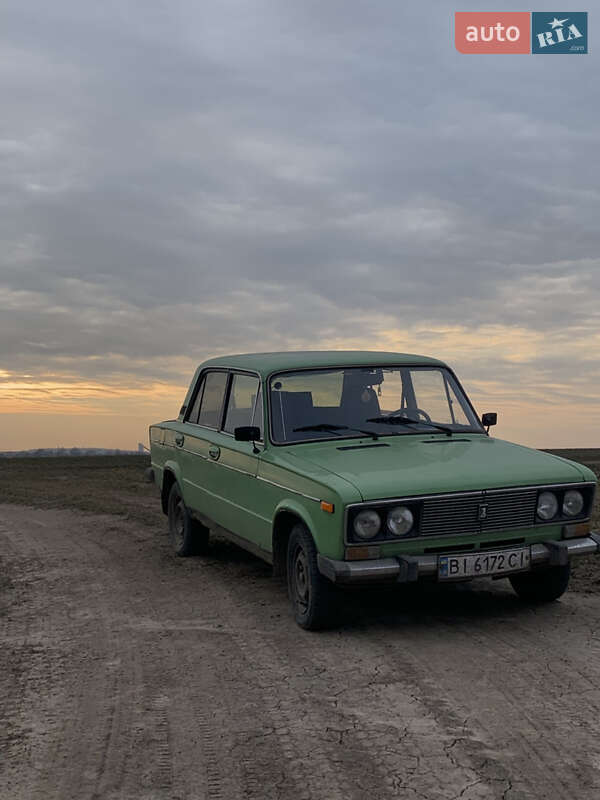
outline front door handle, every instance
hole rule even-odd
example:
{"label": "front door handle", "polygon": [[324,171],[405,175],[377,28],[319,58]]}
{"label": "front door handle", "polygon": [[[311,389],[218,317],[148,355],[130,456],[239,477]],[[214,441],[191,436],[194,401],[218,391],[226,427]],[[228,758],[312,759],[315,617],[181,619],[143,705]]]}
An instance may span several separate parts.
{"label": "front door handle", "polygon": [[216,445],[212,444],[209,448],[208,453],[210,457],[210,458],[216,461],[220,456],[220,448]]}
{"label": "front door handle", "polygon": [[184,442],[184,435],[182,434],[177,434],[175,437],[175,441],[176,445],[180,447],[183,446]]}

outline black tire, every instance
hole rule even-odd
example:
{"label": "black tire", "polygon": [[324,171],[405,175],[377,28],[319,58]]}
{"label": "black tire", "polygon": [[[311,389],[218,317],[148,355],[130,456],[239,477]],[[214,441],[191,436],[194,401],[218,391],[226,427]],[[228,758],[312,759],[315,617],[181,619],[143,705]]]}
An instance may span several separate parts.
{"label": "black tire", "polygon": [[288,592],[297,624],[307,630],[320,630],[334,625],[337,617],[336,591],[334,585],[319,572],[317,564],[317,552],[312,537],[307,529],[301,522],[292,528],[288,544],[287,566]]}
{"label": "black tire", "polygon": [[185,557],[205,553],[208,547],[209,537],[209,529],[196,520],[192,518],[184,503],[178,483],[174,483],[170,491],[168,501],[168,522],[169,536],[174,553],[178,556]]}
{"label": "black tire", "polygon": [[510,581],[519,598],[526,602],[533,603],[543,603],[555,601],[564,594],[568,587],[570,575],[570,563],[563,566],[555,566],[526,573],[521,573],[510,577]]}

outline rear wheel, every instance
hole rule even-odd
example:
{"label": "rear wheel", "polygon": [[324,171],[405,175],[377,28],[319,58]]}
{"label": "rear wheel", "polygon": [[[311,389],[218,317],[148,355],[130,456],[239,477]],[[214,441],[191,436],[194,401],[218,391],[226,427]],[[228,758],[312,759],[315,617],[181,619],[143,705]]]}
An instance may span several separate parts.
{"label": "rear wheel", "polygon": [[209,538],[209,529],[193,518],[185,506],[178,483],[174,483],[169,493],[168,506],[168,518],[169,536],[173,550],[177,556],[184,557],[203,553],[207,550]]}
{"label": "rear wheel", "polygon": [[296,621],[300,627],[309,630],[319,630],[334,624],[336,615],[336,593],[333,584],[319,572],[317,564],[317,552],[312,537],[305,526],[299,523],[292,529],[288,543],[287,566],[288,590]]}
{"label": "rear wheel", "polygon": [[570,575],[570,564],[566,564],[526,573],[521,573],[510,577],[510,581],[519,598],[527,602],[536,603],[552,602],[562,596],[568,587]]}

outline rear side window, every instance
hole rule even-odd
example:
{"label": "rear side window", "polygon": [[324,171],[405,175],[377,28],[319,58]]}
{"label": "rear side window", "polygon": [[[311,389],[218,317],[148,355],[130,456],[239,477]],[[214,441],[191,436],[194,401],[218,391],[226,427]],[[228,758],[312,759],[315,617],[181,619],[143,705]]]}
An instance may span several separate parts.
{"label": "rear side window", "polygon": [[224,430],[232,434],[236,427],[251,425],[257,397],[259,390],[259,380],[254,376],[242,374],[234,374],[232,380],[232,384],[230,392],[227,411],[225,421]]}
{"label": "rear side window", "polygon": [[206,376],[203,389],[198,420],[198,424],[207,427],[218,429],[220,424],[227,382],[227,372],[209,372]]}
{"label": "rear side window", "polygon": [[194,401],[191,409],[187,415],[186,420],[187,422],[198,423],[198,417],[205,379],[206,378],[202,377],[195,395]]}

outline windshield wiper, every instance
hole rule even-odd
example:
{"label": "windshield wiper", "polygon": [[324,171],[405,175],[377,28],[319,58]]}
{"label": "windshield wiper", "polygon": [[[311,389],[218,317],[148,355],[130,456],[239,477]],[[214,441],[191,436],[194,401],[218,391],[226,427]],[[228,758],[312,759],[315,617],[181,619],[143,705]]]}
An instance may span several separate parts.
{"label": "windshield wiper", "polygon": [[379,439],[379,435],[375,432],[351,427],[343,425],[340,425],[325,423],[309,425],[294,428],[292,432],[301,432],[316,431],[336,433],[343,430],[352,430],[369,436],[375,440]]}
{"label": "windshield wiper", "polygon": [[425,425],[434,428],[443,432],[448,436],[452,436],[453,432],[451,428],[445,426],[422,420],[416,420],[400,415],[382,415],[373,418],[369,418],[365,421],[376,423],[382,423],[404,425]]}

